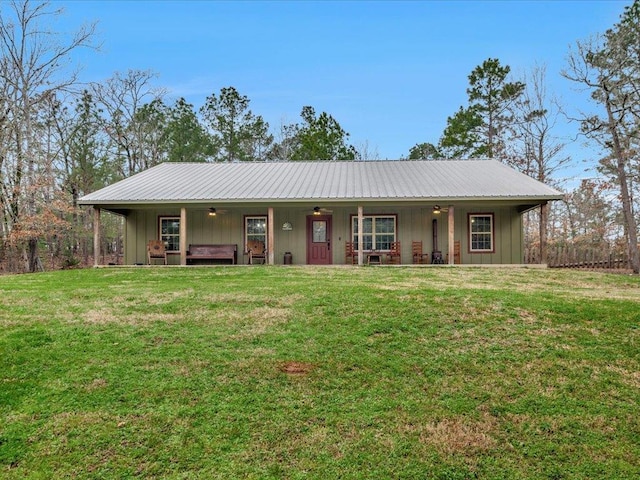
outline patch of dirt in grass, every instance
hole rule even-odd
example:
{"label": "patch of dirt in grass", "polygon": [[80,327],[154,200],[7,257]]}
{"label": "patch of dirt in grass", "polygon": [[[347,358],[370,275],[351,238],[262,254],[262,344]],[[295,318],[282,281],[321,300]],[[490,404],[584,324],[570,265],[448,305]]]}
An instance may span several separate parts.
{"label": "patch of dirt in grass", "polygon": [[458,454],[467,456],[489,451],[496,447],[497,442],[494,437],[498,428],[496,420],[486,413],[480,420],[476,420],[461,416],[428,423],[420,430],[420,441],[435,448],[440,452],[447,455]]}
{"label": "patch of dirt in grass", "polygon": [[309,363],[293,361],[289,361],[280,364],[279,369],[281,372],[286,373],[292,375],[305,375],[311,372],[315,367],[313,364]]}
{"label": "patch of dirt in grass", "polygon": [[89,384],[85,387],[87,391],[91,392],[92,391],[99,390],[106,387],[108,384],[106,380],[102,378],[96,378]]}

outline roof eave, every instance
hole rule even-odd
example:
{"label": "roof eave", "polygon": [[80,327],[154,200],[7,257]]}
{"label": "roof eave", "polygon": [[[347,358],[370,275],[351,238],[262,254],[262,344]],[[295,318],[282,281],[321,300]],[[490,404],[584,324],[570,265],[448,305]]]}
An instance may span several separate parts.
{"label": "roof eave", "polygon": [[395,197],[375,198],[371,197],[353,198],[315,197],[292,199],[293,198],[281,199],[258,198],[254,199],[228,199],[216,198],[195,200],[191,199],[156,199],[134,200],[123,200],[113,199],[93,200],[89,198],[80,199],[78,203],[82,206],[162,206],[170,205],[179,206],[207,205],[213,203],[222,203],[230,205],[257,204],[305,204],[317,202],[340,204],[393,203],[405,203],[409,204],[434,202],[439,203],[497,202],[543,202],[561,200],[563,195],[526,195],[522,196],[464,196],[448,197],[444,196],[432,197],[405,197],[401,198]]}

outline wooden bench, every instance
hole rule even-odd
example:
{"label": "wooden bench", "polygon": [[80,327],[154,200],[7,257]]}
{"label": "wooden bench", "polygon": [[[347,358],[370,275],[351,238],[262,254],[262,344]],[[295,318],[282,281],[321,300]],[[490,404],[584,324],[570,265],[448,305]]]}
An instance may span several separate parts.
{"label": "wooden bench", "polygon": [[196,260],[230,260],[232,265],[237,263],[237,244],[190,244],[186,257],[188,264]]}

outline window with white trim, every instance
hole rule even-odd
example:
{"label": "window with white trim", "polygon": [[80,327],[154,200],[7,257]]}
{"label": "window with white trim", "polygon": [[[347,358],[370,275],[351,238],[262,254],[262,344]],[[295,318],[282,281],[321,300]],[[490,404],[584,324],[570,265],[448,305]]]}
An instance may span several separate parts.
{"label": "window with white trim", "polygon": [[494,252],[494,214],[469,214],[468,218],[469,224],[469,247],[471,253],[486,252]]}
{"label": "window with white trim", "polygon": [[180,217],[159,217],[159,239],[164,243],[166,251],[175,252],[179,252],[180,248]]}
{"label": "window with white trim", "polygon": [[[391,243],[396,241],[396,227],[397,219],[396,215],[365,215],[363,218],[363,251],[386,251],[391,249]],[[358,251],[358,216],[352,216],[352,239],[354,250]]]}
{"label": "window with white trim", "polygon": [[263,242],[266,248],[268,248],[267,241],[267,216],[245,216],[245,248],[249,241],[253,240]]}

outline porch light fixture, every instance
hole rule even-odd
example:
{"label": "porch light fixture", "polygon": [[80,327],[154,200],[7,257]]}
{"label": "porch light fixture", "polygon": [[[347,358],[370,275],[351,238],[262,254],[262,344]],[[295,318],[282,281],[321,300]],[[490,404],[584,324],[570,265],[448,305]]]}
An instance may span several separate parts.
{"label": "porch light fixture", "polygon": [[208,215],[212,217],[215,217],[216,215],[216,208],[209,208],[209,210]]}
{"label": "porch light fixture", "polygon": [[438,205],[434,205],[433,209],[433,213],[436,214],[440,214],[441,212],[441,207]]}
{"label": "porch light fixture", "polygon": [[320,207],[316,206],[317,207],[314,207],[313,211],[313,215],[321,215]]}

